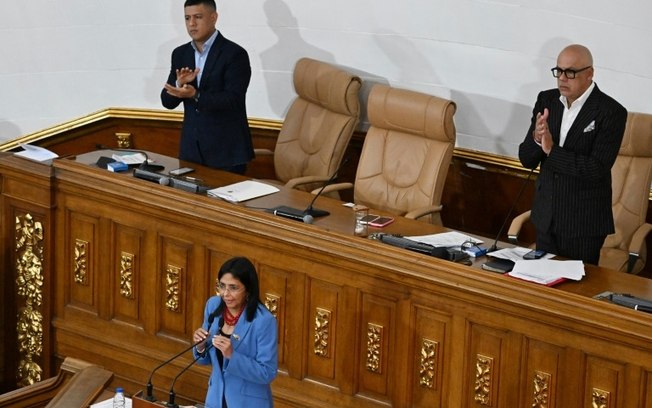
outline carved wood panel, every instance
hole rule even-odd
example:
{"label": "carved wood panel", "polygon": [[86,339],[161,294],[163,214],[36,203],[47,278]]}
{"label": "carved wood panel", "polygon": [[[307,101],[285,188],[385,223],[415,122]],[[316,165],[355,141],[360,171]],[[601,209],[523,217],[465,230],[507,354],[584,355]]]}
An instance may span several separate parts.
{"label": "carved wood panel", "polygon": [[[307,334],[304,353],[306,361],[306,377],[334,386],[338,386],[338,378],[336,378],[336,352],[339,348],[340,342],[337,329],[339,314],[347,312],[339,309],[342,301],[342,288],[325,280],[315,279],[308,279],[308,310],[305,329]],[[345,343],[340,346],[346,347]]]}
{"label": "carved wood panel", "polygon": [[112,315],[117,319],[143,327],[144,323],[141,306],[143,293],[140,288],[147,288],[142,272],[143,263],[145,259],[143,251],[145,231],[115,222],[113,226],[112,259],[112,274],[111,278],[113,298],[113,310]]}
{"label": "carved wood panel", "polygon": [[522,406],[530,406],[533,408],[550,408],[557,407],[561,397],[558,392],[558,384],[562,381],[566,386],[565,401],[569,401],[578,393],[572,392],[572,388],[577,387],[576,381],[572,378],[560,378],[560,374],[565,361],[561,361],[565,356],[564,349],[544,342],[533,339],[526,339],[524,348],[525,354],[525,375],[524,379],[525,391],[522,398]]}
{"label": "carved wood panel", "polygon": [[189,279],[191,243],[168,235],[160,235],[159,242],[158,261],[156,265],[147,265],[146,268],[157,270],[158,290],[156,295],[158,299],[156,312],[159,325],[158,330],[161,334],[172,335],[182,338],[189,338],[193,327],[198,326],[198,322],[190,322],[187,318],[188,307]]}
{"label": "carved wood panel", "polygon": [[277,319],[278,331],[278,360],[279,368],[287,370],[286,361],[287,346],[286,341],[286,324],[288,317],[286,302],[289,296],[288,290],[291,274],[290,272],[264,264],[257,265],[257,269],[259,274],[261,299],[264,304]]}
{"label": "carved wood panel", "polygon": [[410,354],[412,355],[412,363],[408,371],[409,386],[411,390],[412,407],[446,407],[445,401],[444,382],[448,380],[444,374],[450,366],[450,353],[448,349],[450,345],[451,316],[422,306],[414,306],[412,311],[413,319],[413,336],[411,340]]}
{"label": "carved wood panel", "polygon": [[360,330],[358,341],[358,350],[359,360],[358,364],[359,394],[382,401],[391,401],[393,392],[391,379],[396,375],[393,356],[395,344],[397,311],[397,299],[381,296],[377,293],[362,292],[361,297],[361,311],[358,326]]}
{"label": "carved wood panel", "polygon": [[67,244],[64,248],[68,260],[66,272],[70,283],[68,287],[70,291],[69,303],[74,306],[98,314],[98,301],[96,268],[97,264],[97,249],[100,243],[98,236],[99,232],[99,218],[71,210],[68,214]]}
{"label": "carved wood panel", "polygon": [[596,408],[611,408],[623,406],[624,398],[624,387],[626,372],[626,365],[608,359],[595,356],[587,356],[585,361],[586,379],[584,394],[586,398],[582,406],[590,406]]}

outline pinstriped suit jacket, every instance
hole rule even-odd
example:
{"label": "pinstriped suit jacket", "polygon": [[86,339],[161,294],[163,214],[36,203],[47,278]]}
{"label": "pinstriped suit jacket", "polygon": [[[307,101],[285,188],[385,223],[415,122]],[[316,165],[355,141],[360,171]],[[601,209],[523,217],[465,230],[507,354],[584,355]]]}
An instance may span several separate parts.
{"label": "pinstriped suit jacket", "polygon": [[[519,159],[525,168],[535,168],[540,164],[540,173],[535,184],[535,195],[531,218],[537,231],[554,233],[568,237],[586,237],[605,236],[614,232],[614,226],[612,209],[611,170],[617,156],[623,137],[627,116],[627,110],[612,98],[600,91],[596,85],[568,132],[563,148],[559,146],[561,121],[563,113],[563,104],[559,99],[560,93],[558,89],[545,90],[539,94],[534,108],[530,126],[524,140],[519,147]],[[536,113],[543,113],[545,107],[549,110],[548,125],[555,144],[547,157],[533,139],[532,135],[536,122]]]}

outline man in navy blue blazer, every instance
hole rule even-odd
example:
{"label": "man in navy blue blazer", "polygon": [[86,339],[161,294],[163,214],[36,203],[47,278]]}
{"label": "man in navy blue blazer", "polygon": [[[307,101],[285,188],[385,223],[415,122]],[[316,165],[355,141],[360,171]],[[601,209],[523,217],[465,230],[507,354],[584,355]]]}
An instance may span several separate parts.
{"label": "man in navy blue blazer", "polygon": [[185,24],[192,41],[178,47],[172,52],[170,73],[161,95],[161,100],[164,107],[174,109],[182,102],[184,107],[184,117],[179,152],[180,159],[240,174],[244,174],[248,162],[254,157],[254,153],[248,121],[245,102],[247,89],[250,82],[251,72],[249,57],[245,49],[224,37],[216,28],[218,14],[214,0],[186,0],[184,4]]}
{"label": "man in navy blue blazer", "polygon": [[541,92],[534,107],[530,126],[524,141],[519,145],[519,158],[524,167],[533,169],[540,165],[540,172],[535,184],[535,196],[531,217],[536,229],[536,248],[571,259],[575,259],[597,265],[600,257],[600,250],[607,235],[615,232],[612,209],[611,169],[617,157],[624,133],[628,113],[621,104],[601,91],[593,81],[594,68],[592,55],[586,46],[572,44],[563,49],[557,59],[557,65],[551,71],[557,82],[557,88]]}

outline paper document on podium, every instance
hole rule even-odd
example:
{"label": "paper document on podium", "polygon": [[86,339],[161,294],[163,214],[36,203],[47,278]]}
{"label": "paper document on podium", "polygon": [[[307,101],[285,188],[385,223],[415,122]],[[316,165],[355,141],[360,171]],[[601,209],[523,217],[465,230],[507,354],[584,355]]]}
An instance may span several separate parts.
{"label": "paper document on podium", "polygon": [[117,161],[124,163],[128,165],[139,165],[145,162],[147,158],[144,153],[140,152],[132,152],[134,153],[118,154],[113,153],[112,158]]}
{"label": "paper document on podium", "polygon": [[280,190],[276,187],[268,184],[253,180],[244,181],[229,185],[212,189],[207,191],[208,196],[218,197],[230,202],[240,202],[267,195],[278,192]]}
{"label": "paper document on podium", "polygon": [[550,285],[568,279],[579,281],[585,274],[583,262],[576,260],[565,260],[567,261],[557,260],[541,259],[539,260],[520,260],[516,261],[513,270],[507,275],[517,278],[545,285]]}
{"label": "paper document on podium", "polygon": [[448,232],[426,235],[405,237],[412,240],[432,245],[438,247],[460,247],[464,242],[469,241],[478,244],[482,244],[483,241],[469,236],[456,231],[448,231]]}
{"label": "paper document on podium", "polygon": [[14,153],[17,156],[23,157],[29,159],[41,162],[45,162],[53,159],[58,157],[57,154],[49,150],[39,146],[35,146],[27,144],[19,144],[25,150]]}

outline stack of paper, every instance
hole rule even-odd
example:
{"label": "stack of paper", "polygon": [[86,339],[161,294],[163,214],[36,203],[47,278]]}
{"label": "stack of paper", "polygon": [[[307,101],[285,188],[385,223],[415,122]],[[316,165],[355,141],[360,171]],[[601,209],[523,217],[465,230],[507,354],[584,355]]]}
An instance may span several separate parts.
{"label": "stack of paper", "polygon": [[277,187],[254,180],[248,180],[229,185],[212,189],[207,191],[207,195],[223,199],[230,202],[240,202],[278,192],[279,190]]}
{"label": "stack of paper", "polygon": [[550,286],[567,279],[578,281],[585,275],[584,266],[582,262],[577,260],[561,260],[542,259],[538,260],[516,260],[513,270],[507,274],[510,276],[537,283]]}
{"label": "stack of paper", "polygon": [[112,158],[117,161],[129,165],[135,165],[144,163],[147,159],[144,153],[138,152],[123,154],[112,154]]}
{"label": "stack of paper", "polygon": [[483,243],[482,241],[456,231],[450,231],[448,232],[418,236],[410,236],[406,238],[419,242],[429,244],[436,247],[459,247],[465,242],[469,241],[479,245]]}
{"label": "stack of paper", "polygon": [[14,153],[14,155],[37,161],[45,162],[54,158],[58,158],[57,154],[47,149],[37,146],[26,144],[19,144],[25,150],[18,152]]}

